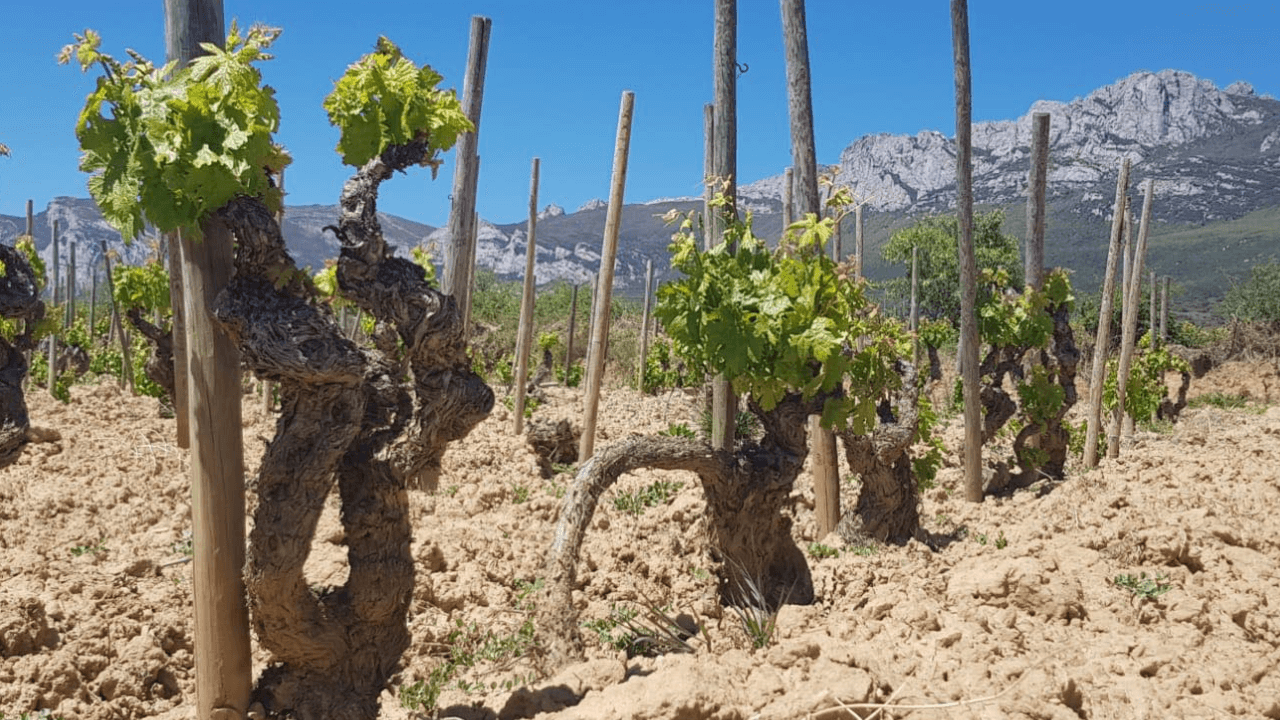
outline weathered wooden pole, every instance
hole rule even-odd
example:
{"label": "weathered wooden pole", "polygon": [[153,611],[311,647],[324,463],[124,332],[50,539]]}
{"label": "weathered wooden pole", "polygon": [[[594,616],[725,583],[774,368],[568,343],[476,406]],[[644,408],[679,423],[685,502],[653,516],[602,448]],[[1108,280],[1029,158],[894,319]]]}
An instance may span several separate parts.
{"label": "weathered wooden pole", "polygon": [[77,243],[73,240],[68,242],[69,248],[69,257],[66,288],[67,308],[66,317],[64,327],[69,327],[74,323],[75,317],[76,295],[76,247]]}
{"label": "weathered wooden pole", "polygon": [[714,196],[716,185],[714,177],[715,169],[715,107],[713,103],[709,103],[704,106],[704,185],[703,228],[704,250],[710,251],[713,247],[712,234],[712,208],[711,204]]}
{"label": "weathered wooden pole", "polygon": [[1119,257],[1124,251],[1122,245],[1123,227],[1126,223],[1128,182],[1131,162],[1126,158],[1121,165],[1117,182],[1109,249],[1100,302],[1098,327],[1095,337],[1086,424],[1086,436],[1083,454],[1083,461],[1087,467],[1096,467],[1099,457],[1099,439],[1103,394],[1110,341],[1110,321],[1113,310],[1114,288]]}
{"label": "weathered wooden pole", "polygon": [[185,304],[183,296],[180,240],[177,233],[171,232],[164,235],[168,248],[167,256],[171,307],[171,319],[170,323],[173,348],[174,376],[174,406],[176,430],[176,443],[179,448],[190,448],[189,388]]}
{"label": "weathered wooden pole", "polygon": [[919,367],[919,346],[918,285],[918,246],[912,246],[911,283],[910,310],[909,322],[912,335],[912,360],[913,366]]}
{"label": "weathered wooden pole", "polygon": [[33,200],[28,199],[26,203],[26,235],[33,238],[34,228],[34,223]]}
{"label": "weathered wooden pole", "polygon": [[782,230],[780,236],[780,240],[785,237],[787,231],[791,224],[795,221],[794,214],[794,168],[789,166],[784,170],[784,181],[782,193]]}
{"label": "weathered wooden pole", "polygon": [[573,355],[576,325],[576,316],[578,303],[579,285],[573,284],[571,294],[571,302],[569,322],[567,337],[565,360],[565,382],[567,387],[573,362]]}
{"label": "weathered wooden pole", "polygon": [[1146,186],[1137,244],[1133,253],[1132,281],[1125,298],[1127,312],[1122,334],[1122,343],[1117,376],[1116,407],[1113,411],[1111,430],[1108,437],[1108,458],[1115,458],[1119,456],[1120,434],[1125,405],[1128,380],[1134,349],[1141,289],[1142,268],[1145,256],[1154,190],[1154,180],[1148,179]]}
{"label": "weathered wooden pole", "polygon": [[983,498],[982,448],[982,410],[979,397],[978,332],[976,313],[976,282],[977,272],[972,233],[973,219],[971,120],[971,81],[967,0],[951,0],[956,97],[957,206],[959,223],[959,253],[961,295],[960,358],[963,391],[965,431],[964,460],[965,496],[968,501],[981,502]]}
{"label": "weathered wooden pole", "polygon": [[474,232],[478,170],[478,144],[491,20],[482,16],[473,16],[462,101],[462,108],[474,126],[473,131],[459,134],[456,146],[456,162],[449,222],[450,241],[446,247],[442,292],[453,295],[464,317],[470,305],[471,288],[468,283],[474,252],[471,242]]}
{"label": "weathered wooden pole", "polygon": [[1157,297],[1158,293],[1156,272],[1150,269],[1148,282],[1149,292],[1148,323],[1148,334],[1150,342],[1150,346],[1152,350],[1157,350],[1160,345],[1161,339],[1157,334]]}
{"label": "weathered wooden pole", "polygon": [[96,265],[91,265],[91,293],[89,309],[89,330],[90,344],[93,345],[97,343],[96,328],[96,312],[98,277],[98,270]]}
{"label": "weathered wooden pole", "polygon": [[[804,0],[780,0],[786,60],[792,157],[797,188],[797,214],[803,216],[811,213],[821,215],[813,121],[811,84]],[[834,430],[822,427],[820,415],[809,418],[815,500],[816,537],[822,538],[834,531],[840,517],[838,458]]]}
{"label": "weathered wooden pole", "polygon": [[646,271],[645,294],[642,315],[642,325],[640,331],[640,360],[637,375],[637,387],[640,392],[645,392],[644,381],[645,371],[649,349],[649,329],[651,317],[652,301],[652,286],[654,273],[652,259],[646,259]]}
{"label": "weathered wooden pole", "polygon": [[61,300],[61,288],[59,254],[59,234],[60,225],[59,220],[55,219],[52,221],[51,254],[52,252],[51,263],[48,274],[52,281],[52,299],[54,305],[58,305]]}
{"label": "weathered wooden pole", "polygon": [[[479,216],[477,211],[473,216],[471,235],[468,242],[470,260],[467,269],[465,285],[468,289],[465,305],[463,307],[463,323],[464,331],[469,337],[472,324],[472,299],[478,260],[478,246]],[[477,157],[477,166],[480,161]]]}
{"label": "weathered wooden pole", "polygon": [[842,223],[838,214],[834,214],[834,220],[831,250],[831,257],[833,262],[838,263],[841,261],[843,253],[842,240]]}
{"label": "weathered wooden pole", "polygon": [[535,276],[536,230],[538,210],[538,194],[540,159],[536,157],[532,159],[527,235],[525,271],[517,343],[517,362],[515,382],[514,416],[514,433],[518,435],[523,432],[523,427],[529,359],[533,337],[533,320],[536,280]]}
{"label": "weathered wooden pole", "polygon": [[594,303],[593,324],[589,347],[584,419],[579,451],[579,461],[584,462],[593,456],[598,405],[605,363],[605,351],[610,315],[609,309],[624,195],[635,94],[629,90],[622,93],[614,157],[609,205],[607,211],[600,267]]}
{"label": "weathered wooden pole", "polygon": [[1031,164],[1029,173],[1027,207],[1027,224],[1024,274],[1026,283],[1036,290],[1042,289],[1044,269],[1044,244],[1046,217],[1046,194],[1049,148],[1050,115],[1046,113],[1034,113],[1032,117]]}
{"label": "weathered wooden pole", "polygon": [[[1121,332],[1127,324],[1130,314],[1130,308],[1127,300],[1134,277],[1132,269],[1136,244],[1132,238],[1133,218],[1130,208],[1130,202],[1126,206],[1126,214],[1124,232],[1124,250],[1122,282],[1120,295],[1121,311]],[[1131,436],[1133,432],[1133,418],[1122,409],[1121,414],[1121,434]],[[1119,351],[1123,353],[1123,344]]]}
{"label": "weathered wooden pole", "polygon": [[[195,615],[194,636],[197,717],[201,720],[240,720],[247,711],[252,687],[248,616],[242,575],[245,559],[245,498],[241,414],[241,375],[238,349],[217,324],[211,311],[217,295],[227,284],[233,271],[233,240],[227,227],[214,218],[202,223],[200,239],[178,237],[189,358],[199,358],[199,362],[188,362],[188,412],[191,446],[192,507],[195,551],[193,573]],[[167,54],[183,64],[202,53],[201,42],[223,46],[225,35],[222,0],[165,0]]]}
{"label": "weathered wooden pole", "polygon": [[855,206],[855,278],[861,280],[864,276],[864,232],[863,209],[865,202],[859,201]]}
{"label": "weathered wooden pole", "polygon": [[[714,13],[713,76],[714,105],[715,109],[714,130],[713,176],[720,185],[728,202],[711,213],[711,243],[714,247],[724,241],[724,232],[730,222],[736,220],[737,140],[736,108],[737,46],[737,0],[716,0]],[[731,450],[735,439],[737,399],[728,380],[721,374],[712,380],[711,444],[714,449]]]}
{"label": "weathered wooden pole", "polygon": [[115,300],[114,285],[108,248],[105,239],[101,243],[101,248],[105,264],[105,268],[112,311],[111,323],[114,336],[120,340],[122,359],[122,375],[119,381],[119,385],[122,389],[132,377],[131,357],[128,342],[123,331],[122,320]]}
{"label": "weathered wooden pole", "polygon": [[[56,333],[51,333],[47,336],[49,341],[48,353],[47,389],[51,396],[56,396],[57,362],[58,339]],[[50,273],[52,277],[52,292],[53,304],[57,306],[59,295],[58,247],[59,231],[59,222],[56,218],[52,223],[52,261]]]}
{"label": "weathered wooden pole", "polygon": [[1168,323],[1170,278],[1169,276],[1165,276],[1162,283],[1160,312],[1159,331],[1160,342],[1163,344],[1167,343],[1168,337]]}

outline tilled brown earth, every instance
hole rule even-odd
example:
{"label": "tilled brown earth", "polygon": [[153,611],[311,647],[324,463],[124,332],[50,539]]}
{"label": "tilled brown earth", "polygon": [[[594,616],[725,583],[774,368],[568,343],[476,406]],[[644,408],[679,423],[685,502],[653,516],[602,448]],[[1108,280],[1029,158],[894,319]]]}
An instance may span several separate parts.
{"label": "tilled brown earth", "polygon": [[[1280,718],[1280,408],[1267,407],[1280,384],[1273,365],[1236,363],[1193,383],[1192,396],[1214,390],[1249,395],[1259,402],[1243,410],[1189,409],[1172,431],[1137,433],[1118,460],[976,506],[960,500],[960,471],[946,467],[923,501],[922,516],[933,546],[839,548],[839,557],[810,558],[819,601],[812,606],[783,608],[769,644],[756,650],[738,615],[719,606],[697,479],[682,473],[644,471],[625,477],[601,504],[584,546],[576,603],[584,621],[616,638],[624,633],[599,621],[651,606],[698,628],[689,653],[630,659],[587,628],[588,661],[545,674],[523,655],[531,601],[568,473],[542,480],[534,456],[501,409],[449,452],[437,491],[411,493],[419,584],[410,620],[413,638],[395,691],[424,686],[452,655],[455,669],[438,700],[442,718],[869,718],[877,703],[891,706],[882,717],[1029,718]],[[58,404],[37,391],[29,400],[34,425],[48,432],[0,475],[0,712],[8,718],[44,709],[64,718],[194,717],[187,457],[173,444],[174,421],[158,419],[155,400],[127,397],[110,384],[74,387],[71,405]],[[652,398],[616,389],[602,403],[598,448],[629,435],[698,424],[698,399],[679,391]],[[307,569],[314,586],[342,583],[346,574],[336,499],[331,499]],[[245,398],[245,444],[250,474],[274,426],[254,398]],[[795,531],[802,548],[815,541],[808,473],[795,488]],[[578,391],[551,390],[537,417],[577,417],[581,411]],[[1120,575],[1165,591],[1149,600],[1115,584]],[[414,718],[392,691],[384,694],[383,718]],[[846,482],[846,504],[858,489]]]}

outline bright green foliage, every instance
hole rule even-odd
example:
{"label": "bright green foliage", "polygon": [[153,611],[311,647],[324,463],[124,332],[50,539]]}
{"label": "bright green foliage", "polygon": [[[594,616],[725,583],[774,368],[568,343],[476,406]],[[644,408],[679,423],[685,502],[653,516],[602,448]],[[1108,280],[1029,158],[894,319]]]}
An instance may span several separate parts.
{"label": "bright green foliage", "polygon": [[[904,263],[908,276],[887,281],[884,288],[890,297],[905,300],[910,298],[910,268],[913,247],[918,247],[918,304],[922,318],[946,318],[957,324],[960,316],[960,304],[958,247],[959,225],[956,216],[938,216],[924,217],[912,225],[895,232],[881,250],[883,259],[889,263]],[[1004,217],[1003,210],[993,211],[974,215],[973,240],[978,268],[1005,271],[1006,285],[1001,290],[1009,288],[1020,289],[1022,284],[1022,268],[1017,237],[1001,233]]]}
{"label": "bright green foliage", "polygon": [[676,388],[685,387],[687,379],[680,364],[673,361],[670,344],[662,339],[656,339],[644,361],[644,370],[642,392],[651,393],[664,388]]}
{"label": "bright green foliage", "polygon": [[1251,322],[1271,322],[1280,320],[1280,263],[1271,261],[1254,266],[1247,281],[1234,285],[1227,292],[1221,304],[1221,311],[1228,316]]}
{"label": "bright green foliage", "polygon": [[17,238],[14,245],[15,249],[23,254],[34,273],[38,290],[43,290],[47,282],[46,266],[36,250],[34,239],[31,235],[22,235]]}
{"label": "bright green foliage", "polygon": [[128,239],[139,237],[148,222],[163,232],[178,230],[197,238],[201,221],[239,194],[261,197],[271,211],[280,208],[281,192],[269,184],[268,172],[280,172],[289,161],[287,153],[271,139],[280,121],[273,89],[261,85],[261,75],[254,63],[271,58],[266,52],[279,34],[279,29],[255,26],[242,36],[233,22],[224,50],[212,44],[201,45],[206,54],[192,61],[186,69],[175,70],[173,63],[160,68],[131,50],[129,61],[122,63],[98,50],[102,38],[90,29],[61,51],[59,63],[74,61],[84,70],[98,64],[104,72],[81,112],[75,131],[83,151],[80,168],[90,174],[89,191],[106,219]]}
{"label": "bright green foliage", "polygon": [[432,261],[432,257],[429,250],[419,245],[412,248],[411,253],[414,262],[424,269],[426,281],[430,286],[437,286],[437,281],[436,268]]}
{"label": "bright green foliage", "polygon": [[122,307],[126,309],[139,308],[148,314],[157,310],[167,313],[170,309],[170,297],[169,274],[164,265],[156,261],[152,261],[140,266],[116,265],[113,269],[114,299]]}
{"label": "bright green foliage", "polygon": [[417,140],[426,140],[430,151],[420,164],[435,168],[439,166],[438,152],[452,147],[460,133],[471,130],[473,126],[463,112],[454,92],[436,89],[442,77],[429,66],[419,67],[405,57],[398,47],[384,37],[379,37],[375,50],[350,66],[323,103],[331,123],[339,128],[341,135],[337,148],[346,164],[359,167],[392,145],[402,145]]}
{"label": "bright green foliage", "polygon": [[[731,222],[725,233],[726,242],[709,251],[700,251],[691,216],[686,218],[671,243],[672,266],[685,277],[659,287],[656,315],[672,340],[675,353],[686,362],[688,375],[723,374],[737,393],[749,393],[768,412],[790,392],[809,398],[829,392],[822,417],[824,426],[851,427],[856,434],[869,431],[876,423],[875,403],[883,393],[901,383],[893,362],[910,350],[897,324],[882,318],[866,299],[864,285],[853,280],[848,267],[834,265],[822,252],[822,242],[832,233],[833,221],[810,216],[792,226],[793,239],[774,252],[752,233],[750,214],[744,222]],[[869,339],[863,351],[853,351],[859,337]],[[728,242],[737,242],[737,252],[730,252]]]}
{"label": "bright green foliage", "polygon": [[[1167,390],[1164,380],[1164,372],[1190,372],[1190,367],[1186,361],[1170,353],[1166,346],[1154,351],[1150,350],[1150,334],[1142,336],[1132,360],[1125,393],[1125,413],[1136,420],[1149,418],[1153,416],[1166,396]],[[1108,373],[1104,386],[1103,405],[1110,413],[1116,407],[1118,390],[1117,385],[1118,362],[1113,360],[1108,363]]]}

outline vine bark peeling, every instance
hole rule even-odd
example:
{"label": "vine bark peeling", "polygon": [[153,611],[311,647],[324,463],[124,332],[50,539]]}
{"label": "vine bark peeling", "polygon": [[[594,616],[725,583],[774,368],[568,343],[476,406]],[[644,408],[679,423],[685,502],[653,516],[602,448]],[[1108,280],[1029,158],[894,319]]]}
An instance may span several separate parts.
{"label": "vine bark peeling", "polygon": [[7,466],[17,459],[28,440],[30,422],[23,392],[23,382],[29,369],[25,354],[33,349],[36,344],[32,336],[36,323],[44,316],[45,306],[39,297],[39,289],[34,271],[21,252],[8,245],[0,245],[0,262],[4,269],[0,276],[0,317],[13,321],[24,321],[24,330],[11,342],[0,336],[0,467]]}
{"label": "vine bark peeling", "polygon": [[[259,679],[254,696],[272,716],[364,720],[378,716],[378,698],[410,643],[406,617],[415,582],[406,488],[434,482],[446,444],[464,436],[492,410],[494,393],[470,370],[460,312],[453,299],[430,288],[419,265],[391,255],[376,218],[376,196],[381,181],[432,156],[424,141],[393,146],[361,167],[343,188],[337,227],[330,227],[342,243],[337,275],[342,293],[377,320],[373,347],[360,347],[343,336],[330,310],[315,301],[310,283],[290,258],[274,216],[256,199],[240,197],[218,212],[237,238],[236,273],[218,300],[215,315],[239,345],[245,364],[260,378],[280,383],[281,413],[252,488],[258,497],[246,566],[246,585],[254,630],[273,661]],[[309,588],[302,573],[321,510],[336,481],[340,495],[350,571],[346,585],[317,591]]]}

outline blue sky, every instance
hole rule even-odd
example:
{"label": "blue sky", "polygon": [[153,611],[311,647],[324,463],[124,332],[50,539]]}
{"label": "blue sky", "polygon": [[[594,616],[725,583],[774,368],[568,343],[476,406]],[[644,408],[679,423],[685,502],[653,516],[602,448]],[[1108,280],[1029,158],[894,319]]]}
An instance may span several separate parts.
{"label": "blue sky", "polygon": [[[337,139],[320,102],[349,63],[370,49],[379,34],[389,36],[415,61],[429,63],[445,76],[445,86],[461,88],[471,16],[480,13],[493,19],[480,139],[481,169],[478,209],[491,222],[520,222],[527,214],[530,158],[542,158],[540,204],[556,203],[571,211],[591,198],[607,197],[619,102],[623,89],[637,93],[626,196],[628,203],[699,192],[702,173],[702,106],[711,99],[713,0],[520,0],[332,2],[328,0],[225,1],[225,18],[283,27],[273,60],[262,65],[266,82],[277,89],[283,117],[279,139],[295,157],[286,177],[290,204],[333,204],[348,173],[332,149]],[[1126,2],[1087,0],[1051,3],[974,0],[970,5],[975,120],[1009,119],[1023,114],[1036,99],[1070,100],[1137,70],[1181,69],[1224,86],[1238,79],[1251,82],[1259,93],[1280,94],[1280,2]],[[954,132],[954,97],[948,1],[900,0],[892,3],[810,0],[807,5],[819,163],[835,163],[842,148],[866,133]],[[87,196],[72,126],[95,77],[53,62],[58,49],[87,27],[103,33],[105,50],[120,57],[128,46],[157,61],[163,58],[163,12],[160,0],[66,1],[6,3],[0,41],[5,66],[14,68],[0,107],[0,139],[14,154],[0,160],[0,214],[22,215],[28,197],[40,208],[58,195]],[[774,0],[739,0],[739,61],[749,68],[739,79],[739,178],[743,183],[779,173],[790,161],[779,3]],[[453,168],[451,152],[437,181],[424,169],[385,184],[380,209],[436,226],[447,223]]]}

